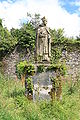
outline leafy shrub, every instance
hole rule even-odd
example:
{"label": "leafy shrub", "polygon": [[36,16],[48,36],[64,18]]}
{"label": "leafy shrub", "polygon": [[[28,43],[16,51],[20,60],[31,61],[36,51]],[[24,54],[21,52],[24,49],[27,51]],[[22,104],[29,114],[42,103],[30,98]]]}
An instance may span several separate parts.
{"label": "leafy shrub", "polygon": [[[13,37],[10,32],[9,32],[7,28],[5,28],[1,25],[0,26],[0,58],[1,60],[3,56],[4,57],[7,53],[11,52],[11,49],[12,51],[17,43],[17,39],[15,38],[13,38]],[[0,24],[1,24],[1,20],[0,19]]]}
{"label": "leafy shrub", "polygon": [[43,65],[39,65],[37,68],[37,72],[40,73],[44,72],[45,70],[45,66]]}
{"label": "leafy shrub", "polygon": [[61,63],[57,63],[59,64],[50,64],[52,65],[48,66],[47,71],[56,71],[57,73],[57,69],[59,71],[61,75],[65,75],[67,70],[66,65]]}
{"label": "leafy shrub", "polygon": [[18,70],[16,71],[19,75],[23,74],[22,75],[24,74],[27,75],[25,74],[29,75],[33,75],[35,71],[34,65],[31,65],[33,64],[26,62],[28,61],[22,61],[18,63],[16,67],[18,67],[16,69]]}
{"label": "leafy shrub", "polygon": [[17,38],[17,44],[22,48],[27,48],[25,49],[29,48],[31,52],[32,51],[33,51],[35,47],[35,43],[36,35],[35,31],[33,27],[30,23],[25,24],[24,22],[22,26],[20,29],[16,29],[12,28],[11,31],[11,35],[15,38]]}

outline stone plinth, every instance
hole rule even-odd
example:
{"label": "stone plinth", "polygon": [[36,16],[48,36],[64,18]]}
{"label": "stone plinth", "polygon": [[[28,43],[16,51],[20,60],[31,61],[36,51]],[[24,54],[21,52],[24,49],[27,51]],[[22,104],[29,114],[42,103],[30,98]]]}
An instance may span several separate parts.
{"label": "stone plinth", "polygon": [[33,98],[34,102],[36,100],[45,100],[43,99],[47,100],[45,99],[50,100],[51,100],[50,92],[52,88],[52,83],[50,78],[52,74],[53,73],[47,72],[43,72],[41,73],[37,73],[33,78],[33,87],[34,85],[33,94]]}
{"label": "stone plinth", "polygon": [[[51,64],[44,64],[40,63],[38,64],[34,64],[36,73],[35,74],[32,78],[33,84],[33,98],[34,102],[36,100],[51,100],[51,95],[50,94],[52,87],[52,83],[50,78],[53,76],[55,76],[55,72],[54,71],[50,72],[52,71],[46,71],[47,69],[50,65]],[[39,67],[39,66],[43,66],[44,68],[44,70],[42,71],[38,71]]]}

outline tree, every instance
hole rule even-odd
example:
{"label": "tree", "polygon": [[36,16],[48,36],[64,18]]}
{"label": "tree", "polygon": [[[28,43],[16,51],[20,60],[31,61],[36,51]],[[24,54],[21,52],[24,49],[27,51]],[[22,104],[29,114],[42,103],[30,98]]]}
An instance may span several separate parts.
{"label": "tree", "polygon": [[34,28],[35,29],[39,26],[41,18],[40,19],[40,14],[36,14],[36,13],[33,15],[29,13],[27,13],[27,18],[28,20]]}
{"label": "tree", "polygon": [[9,33],[8,29],[3,27],[2,24],[2,20],[0,20],[0,26],[1,24],[0,29],[0,59],[13,49],[16,43],[16,39],[14,39],[10,32]]}
{"label": "tree", "polygon": [[80,33],[79,36],[76,37],[76,40],[79,41],[80,41]]}
{"label": "tree", "polygon": [[2,19],[0,19],[0,27],[2,27]]}
{"label": "tree", "polygon": [[11,35],[15,38],[17,39],[17,44],[21,46],[20,47],[28,49],[26,48],[29,48],[31,52],[35,47],[35,41],[36,37],[35,39],[36,35],[35,31],[32,25],[30,24],[32,23],[26,23],[28,24],[23,23],[21,28],[20,29],[16,29],[12,28],[11,31]]}

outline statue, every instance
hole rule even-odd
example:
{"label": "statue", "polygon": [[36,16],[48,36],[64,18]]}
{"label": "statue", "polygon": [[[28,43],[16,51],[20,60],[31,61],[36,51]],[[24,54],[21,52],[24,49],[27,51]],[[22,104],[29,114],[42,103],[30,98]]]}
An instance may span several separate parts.
{"label": "statue", "polygon": [[51,50],[51,39],[49,30],[47,26],[45,25],[47,25],[47,21],[45,17],[43,17],[42,20],[42,24],[40,24],[37,30],[36,38],[37,36],[36,41],[36,53],[37,61],[41,62],[45,61],[50,62]]}

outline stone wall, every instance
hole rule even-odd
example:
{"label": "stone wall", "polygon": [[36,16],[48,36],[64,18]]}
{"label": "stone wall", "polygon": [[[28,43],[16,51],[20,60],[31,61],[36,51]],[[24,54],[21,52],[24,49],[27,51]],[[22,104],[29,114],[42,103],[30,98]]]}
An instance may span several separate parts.
{"label": "stone wall", "polygon": [[[34,61],[34,56],[33,58],[34,55],[31,55],[30,51],[25,49],[21,49],[19,48],[21,47],[17,46],[12,53],[11,53],[3,58],[2,63],[3,63],[4,73],[7,75],[14,77],[16,77],[16,72],[15,74],[16,70],[16,65],[19,61],[23,60],[27,60],[28,61],[32,59],[33,59],[32,61]],[[64,50],[63,49],[62,54],[61,61],[64,62],[65,60],[67,67],[67,74],[74,80],[75,78],[76,80],[79,75],[80,71],[80,49],[79,45],[78,48],[75,44],[75,46],[71,46],[66,50],[68,51]]]}
{"label": "stone wall", "polygon": [[62,54],[62,58],[61,58],[63,62],[64,60],[66,62],[67,70],[67,74],[68,74],[70,79],[75,80],[77,80],[80,75],[80,49],[78,45],[78,48],[75,44],[75,46],[71,46],[71,50],[69,47],[67,51],[65,50],[63,50]]}
{"label": "stone wall", "polygon": [[20,61],[27,60],[28,61],[33,58],[29,50],[23,49],[21,49],[18,45],[11,53],[4,57],[2,61],[4,74],[13,78],[16,78],[16,64]]}

